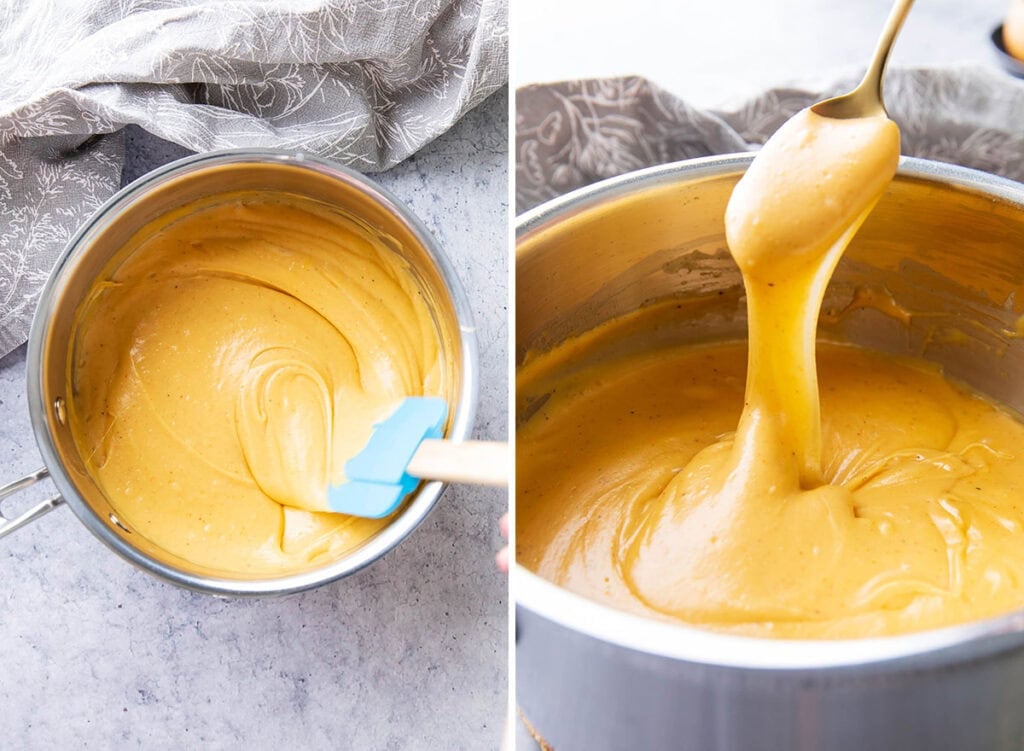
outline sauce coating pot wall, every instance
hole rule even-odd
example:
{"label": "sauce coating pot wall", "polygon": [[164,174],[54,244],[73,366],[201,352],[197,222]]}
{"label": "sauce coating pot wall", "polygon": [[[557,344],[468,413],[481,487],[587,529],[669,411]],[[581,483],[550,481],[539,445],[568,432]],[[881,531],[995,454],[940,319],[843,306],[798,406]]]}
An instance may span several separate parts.
{"label": "sauce coating pot wall", "polygon": [[[517,566],[517,702],[537,734],[558,751],[634,748],[756,749],[1020,749],[1024,739],[1024,612],[952,628],[887,638],[814,642],[763,640],[706,632],[619,612],[567,592]],[[946,373],[1022,413],[1024,405],[1024,186],[972,170],[906,158],[893,184],[860,231],[837,269],[824,303],[819,332],[877,349],[942,363]],[[744,337],[746,323],[741,278],[726,250],[723,215],[731,190],[753,157],[744,155],[697,160],[641,171],[595,185],[546,204],[521,218],[517,228],[516,361],[641,306],[673,296],[680,304],[658,335],[681,342]],[[522,419],[541,394],[517,394],[517,417]]]}
{"label": "sauce coating pot wall", "polygon": [[[270,595],[299,591],[345,576],[376,560],[402,540],[431,510],[445,487],[438,482],[423,483],[388,526],[339,560],[279,577],[244,577],[198,567],[165,551],[118,521],[106,498],[85,470],[66,423],[66,388],[70,334],[78,306],[91,285],[132,234],[152,220],[187,203],[221,193],[252,190],[294,194],[319,201],[359,219],[409,262],[419,279],[439,332],[446,393],[451,408],[447,436],[461,441],[471,433],[477,398],[477,348],[470,308],[454,270],[422,224],[381,187],[348,169],[315,158],[270,150],[246,149],[202,155],[175,162],[137,181],[108,201],[71,241],[43,289],[30,336],[27,365],[29,406],[35,435],[45,463],[61,495],[83,523],[106,544],[135,565],[175,583],[201,591],[227,595]],[[12,530],[0,523],[0,536]]]}

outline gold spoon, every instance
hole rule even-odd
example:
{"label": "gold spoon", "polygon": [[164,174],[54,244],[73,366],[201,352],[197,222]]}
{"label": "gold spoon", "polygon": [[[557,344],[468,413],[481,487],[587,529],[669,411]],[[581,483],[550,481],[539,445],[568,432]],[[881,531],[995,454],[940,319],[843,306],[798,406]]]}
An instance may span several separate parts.
{"label": "gold spoon", "polygon": [[823,117],[838,119],[847,119],[876,116],[887,117],[882,94],[883,78],[886,64],[894,42],[913,3],[913,0],[896,0],[889,15],[875,50],[870,64],[861,82],[850,92],[820,102],[810,107],[813,112]]}

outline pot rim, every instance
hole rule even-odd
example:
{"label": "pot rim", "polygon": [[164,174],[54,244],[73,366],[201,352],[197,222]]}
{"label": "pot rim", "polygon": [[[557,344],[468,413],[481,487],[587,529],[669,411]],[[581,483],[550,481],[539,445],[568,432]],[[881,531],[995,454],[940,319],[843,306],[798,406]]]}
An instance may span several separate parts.
{"label": "pot rim", "polygon": [[243,163],[286,164],[306,169],[347,184],[366,195],[407,225],[439,272],[454,309],[459,330],[457,346],[461,349],[461,386],[452,420],[450,438],[459,441],[468,439],[472,433],[479,394],[478,344],[472,311],[467,296],[454,267],[428,229],[395,195],[364,175],[335,162],[305,152],[266,148],[235,148],[196,154],[165,164],[117,191],[82,225],[65,247],[42,289],[29,334],[26,366],[28,405],[35,438],[45,464],[57,488],[78,519],[107,546],[134,565],[165,580],[191,590],[230,597],[283,595],[310,589],[353,574],[385,555],[402,541],[428,516],[447,486],[442,482],[422,483],[415,496],[397,518],[348,555],[323,567],[279,577],[243,579],[209,577],[186,572],[157,560],[124,540],[82,499],[61,462],[46,418],[51,407],[43,402],[42,358],[57,294],[61,290],[64,274],[86,248],[82,243],[95,227],[148,191],[175,178],[204,168]]}
{"label": "pot rim", "polygon": [[[1024,639],[1024,608],[996,617],[948,627],[893,636],[835,640],[801,640],[740,636],[642,617],[604,605],[553,584],[517,563],[513,572],[517,606],[565,628],[609,644],[680,661],[722,667],[775,670],[820,670],[890,663],[906,667],[909,660],[916,667],[980,658],[1017,645]],[[521,215],[516,221],[517,263],[528,254],[519,247],[524,239],[555,222],[559,222],[605,202],[646,190],[687,180],[742,173],[753,159],[753,153],[706,157],[647,168],[595,183],[551,200]],[[903,177],[979,193],[1014,204],[1024,212],[1024,184],[967,167],[910,157],[901,157],[897,175]]]}

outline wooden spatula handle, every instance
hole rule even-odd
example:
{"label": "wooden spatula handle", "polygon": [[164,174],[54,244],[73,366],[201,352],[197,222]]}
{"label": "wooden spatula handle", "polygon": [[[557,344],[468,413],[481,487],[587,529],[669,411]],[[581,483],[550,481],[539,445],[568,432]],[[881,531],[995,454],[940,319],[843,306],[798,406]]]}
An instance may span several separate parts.
{"label": "wooden spatula handle", "polygon": [[417,478],[457,483],[496,486],[507,486],[510,460],[508,443],[504,442],[476,441],[455,442],[443,440],[426,439],[422,442],[407,467],[407,473]]}

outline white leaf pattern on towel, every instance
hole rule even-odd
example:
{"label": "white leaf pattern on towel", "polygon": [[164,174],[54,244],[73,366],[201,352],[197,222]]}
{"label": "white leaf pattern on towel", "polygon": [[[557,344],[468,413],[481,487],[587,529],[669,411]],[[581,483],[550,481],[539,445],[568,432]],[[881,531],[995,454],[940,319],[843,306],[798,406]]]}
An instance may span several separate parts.
{"label": "white leaf pattern on towel", "polygon": [[119,134],[93,139],[132,123],[196,152],[249,145],[311,151],[371,173],[395,165],[451,127],[463,115],[507,81],[507,0],[185,0],[3,0],[0,9],[0,205],[0,357],[25,341],[38,294],[60,251],[85,219],[118,188],[124,141]]}
{"label": "white leaf pattern on towel", "polygon": [[[849,89],[855,81],[840,81],[823,92],[785,88],[768,91],[732,112],[698,111],[642,78],[630,77],[620,79],[575,81],[523,87],[516,92],[516,206],[519,213],[566,192],[632,170],[695,157],[757,149],[792,114],[818,100]],[[985,68],[964,66],[941,69],[890,70],[886,83],[886,99],[890,113],[902,128],[904,154],[964,165],[1024,181],[1024,82]]]}

